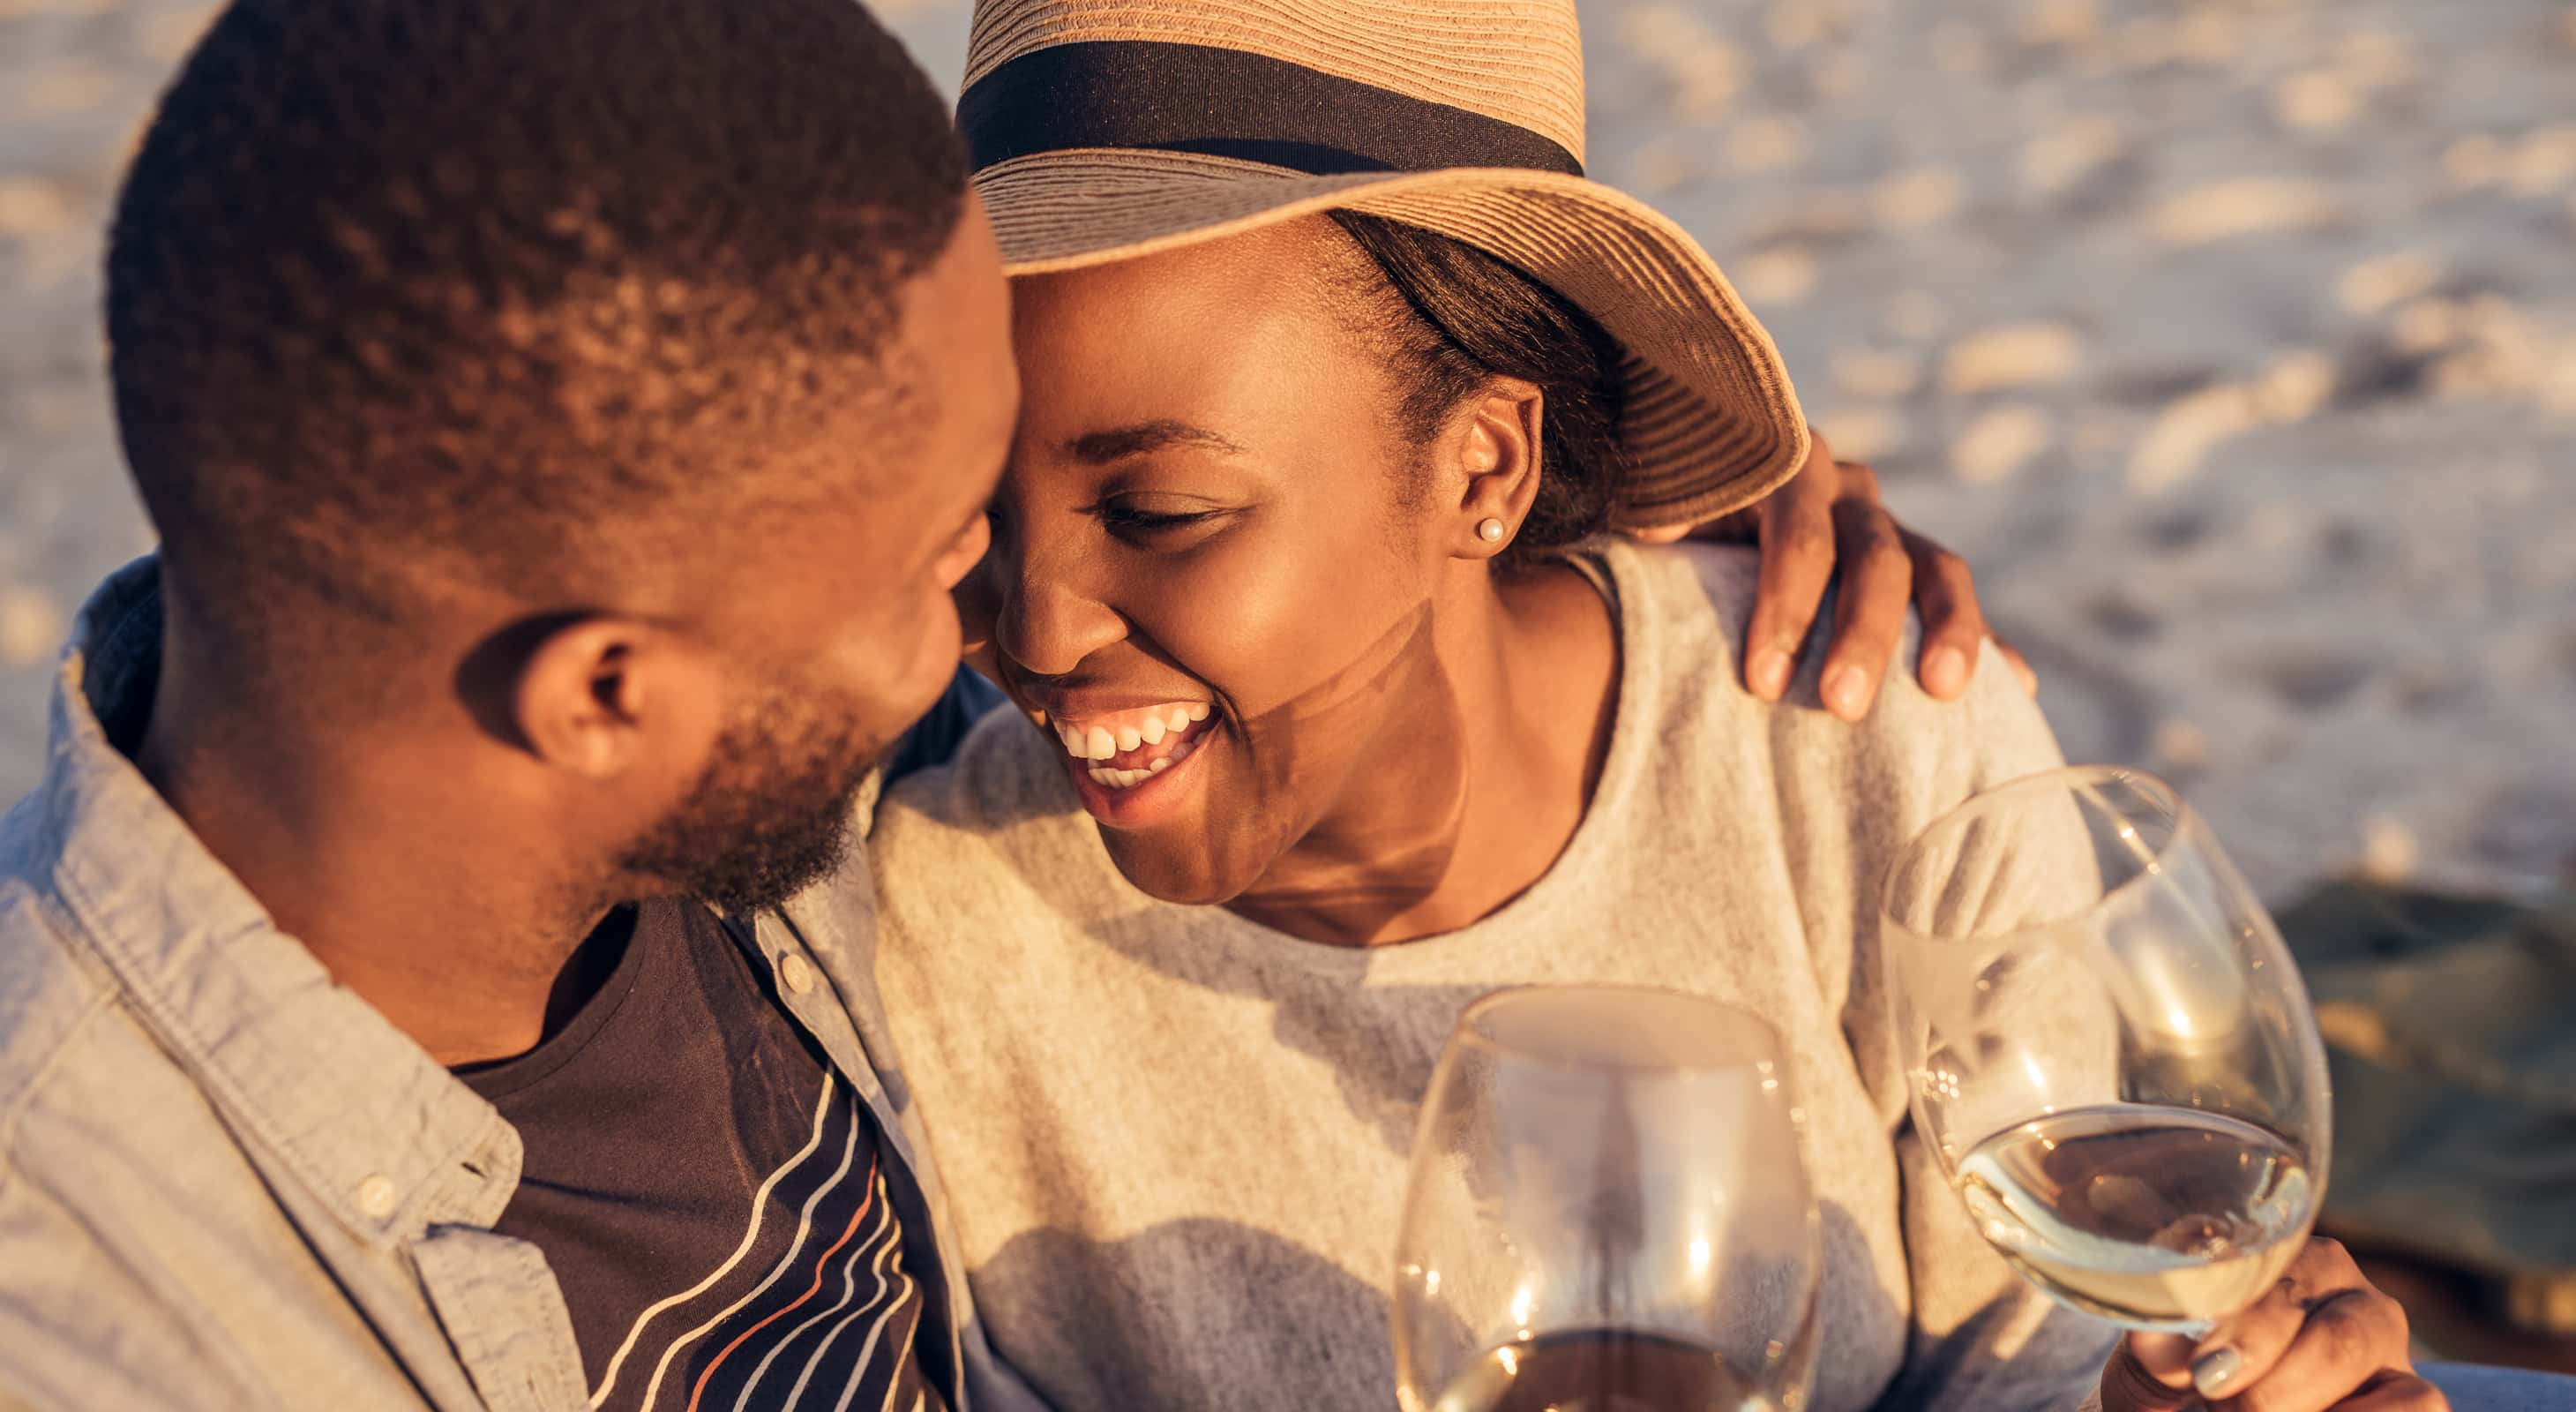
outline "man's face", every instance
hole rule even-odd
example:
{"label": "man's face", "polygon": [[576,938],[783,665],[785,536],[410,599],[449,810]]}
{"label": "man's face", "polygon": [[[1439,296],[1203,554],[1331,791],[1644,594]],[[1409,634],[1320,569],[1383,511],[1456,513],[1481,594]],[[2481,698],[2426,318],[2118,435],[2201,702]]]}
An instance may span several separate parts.
{"label": "man's face", "polygon": [[623,868],[733,909],[773,906],[824,876],[842,855],[854,795],[872,768],[943,691],[958,666],[959,622],[949,591],[981,558],[988,538],[984,510],[1008,452],[1019,401],[1005,282],[989,222],[971,196],[948,251],[907,288],[900,333],[888,342],[884,362],[907,378],[901,448],[857,448],[877,454],[837,460],[874,462],[828,510],[798,517],[763,546],[746,591],[709,617],[710,634],[735,670],[730,706],[695,786],[624,853]]}

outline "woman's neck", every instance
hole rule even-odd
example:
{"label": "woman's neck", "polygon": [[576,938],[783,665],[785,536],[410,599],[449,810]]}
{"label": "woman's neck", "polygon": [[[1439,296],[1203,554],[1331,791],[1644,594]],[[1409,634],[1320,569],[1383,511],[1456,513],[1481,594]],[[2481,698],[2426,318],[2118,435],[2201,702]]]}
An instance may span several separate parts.
{"label": "woman's neck", "polygon": [[[1228,909],[1305,940],[1352,946],[1394,944],[1462,929],[1494,913],[1527,890],[1555,863],[1584,816],[1608,748],[1616,706],[1620,644],[1610,607],[1590,581],[1570,566],[1555,564],[1509,577],[1479,572],[1435,606],[1430,649],[1446,700],[1418,703],[1410,721],[1375,744],[1384,760],[1362,760],[1341,800]],[[1446,727],[1423,727],[1445,715]]]}

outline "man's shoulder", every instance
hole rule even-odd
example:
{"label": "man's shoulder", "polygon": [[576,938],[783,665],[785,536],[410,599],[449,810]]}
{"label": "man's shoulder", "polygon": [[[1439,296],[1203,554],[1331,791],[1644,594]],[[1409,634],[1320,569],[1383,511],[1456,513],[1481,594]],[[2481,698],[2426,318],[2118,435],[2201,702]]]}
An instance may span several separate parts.
{"label": "man's shoulder", "polygon": [[228,1150],[233,1146],[200,1085],[149,1031],[103,959],[83,943],[80,927],[50,877],[31,863],[20,810],[0,821],[0,1190],[28,1181],[54,1190],[75,1206],[101,1193],[94,1176],[104,1167],[152,1167],[172,1145],[210,1141]]}
{"label": "man's shoulder", "polygon": [[0,818],[0,1174],[12,1165],[18,1120],[77,1039],[114,1007],[115,991],[103,968],[76,946],[72,924],[50,882],[35,864],[38,852],[27,845],[33,811],[32,799]]}
{"label": "man's shoulder", "polygon": [[[92,957],[42,879],[27,876],[22,855],[0,854],[0,1230],[12,1255],[0,1261],[0,1406],[184,1406],[254,1406],[247,1354],[206,1334],[231,1319],[255,1316],[278,1328],[306,1328],[330,1317],[329,1283],[318,1267],[294,1258],[304,1247],[200,1082],[161,1045],[101,962]],[[252,1278],[233,1278],[245,1249],[255,1245],[277,1255]],[[302,1301],[290,1310],[280,1299],[290,1291]]]}
{"label": "man's shoulder", "polygon": [[144,1160],[166,1144],[187,1140],[176,1121],[183,1112],[206,1119],[208,1137],[223,1137],[198,1087],[141,1025],[117,992],[46,920],[16,879],[0,879],[0,1188],[28,1179],[76,1192],[94,1163]]}
{"label": "man's shoulder", "polygon": [[31,1377],[81,1363],[81,1348],[96,1348],[58,1325],[76,1305],[85,1316],[113,1311],[121,1334],[149,1343],[140,1320],[163,1329],[162,1306],[121,1233],[165,1224],[151,1213],[130,1209],[117,1193],[133,1191],[173,1150],[193,1147],[209,1135],[146,1119],[167,1109],[156,1091],[188,1085],[133,1019],[102,968],[84,954],[45,879],[28,875],[24,851],[6,851],[11,828],[0,823],[0,1221],[16,1257],[0,1261],[0,1361],[10,1375]]}

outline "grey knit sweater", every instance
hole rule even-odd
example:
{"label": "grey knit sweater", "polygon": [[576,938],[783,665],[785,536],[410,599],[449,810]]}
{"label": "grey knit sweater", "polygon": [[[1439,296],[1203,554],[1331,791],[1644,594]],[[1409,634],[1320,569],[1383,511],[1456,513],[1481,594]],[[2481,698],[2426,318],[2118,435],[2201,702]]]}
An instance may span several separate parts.
{"label": "grey knit sweater", "polygon": [[1963,705],[1935,704],[1897,672],[1869,720],[1849,726],[1808,705],[1767,706],[1742,691],[1735,663],[1756,577],[1750,553],[1699,546],[1653,551],[1620,544],[1598,552],[1621,625],[1622,685],[1609,755],[1591,809],[1552,870],[1515,902],[1469,929],[1364,951],[1303,942],[1216,909],[1166,905],[1127,885],[1071,795],[1054,741],[1008,711],[986,719],[951,766],[907,781],[878,816],[871,846],[884,908],[878,979],[952,1198],[975,1298],[996,1349],[1063,1409],[1369,1409],[1394,1405],[1386,1294],[1414,1115],[1434,1058],[1461,1005],[1493,987],[1532,981],[1635,981],[1696,991],[1767,1015],[1787,1038],[1824,1225],[1823,1352],[1814,1407],[2066,1411],[2085,1402],[2113,1336],[2031,1294],[1982,1243],[1909,1127],[1874,954],[1876,888],[1886,863],[1914,830],[1981,787],[2059,763],[2049,730],[1991,653]]}

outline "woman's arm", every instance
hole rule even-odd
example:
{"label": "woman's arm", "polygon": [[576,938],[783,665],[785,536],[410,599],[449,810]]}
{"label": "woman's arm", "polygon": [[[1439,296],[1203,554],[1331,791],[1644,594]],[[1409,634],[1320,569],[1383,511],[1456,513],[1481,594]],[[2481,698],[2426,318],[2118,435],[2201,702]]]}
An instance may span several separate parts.
{"label": "woman's arm", "polygon": [[[1856,860],[1861,871],[1852,996],[1843,1025],[1874,1092],[1892,1114],[1911,1309],[1907,1353],[1898,1377],[1876,1404],[1887,1412],[2072,1412],[2087,1405],[2117,1338],[2109,1326],[2067,1311],[2026,1284],[1981,1237],[1927,1140],[1903,1109],[1910,1091],[1888,1012],[1889,987],[1903,980],[1888,969],[1879,934],[1879,897],[1885,869],[1918,829],[1979,791],[2063,764],[2063,756],[2034,702],[1998,663],[1988,662],[1956,706],[1933,705],[1912,692],[1892,688],[1873,722],[1896,757],[1913,761],[1925,788],[1908,792],[1888,826]],[[1961,857],[1958,866],[1988,870],[1983,883],[1969,890],[2001,927],[2012,917],[2061,911],[2070,895],[2089,892],[2090,859],[2072,833],[2066,856]],[[2072,1045],[2111,1031],[2057,994],[2033,993],[2022,1003],[2000,992],[1993,1003],[2029,1012],[1997,1023],[2067,1026]],[[2107,1086],[2112,1065],[2106,1049],[2102,1069]]]}

